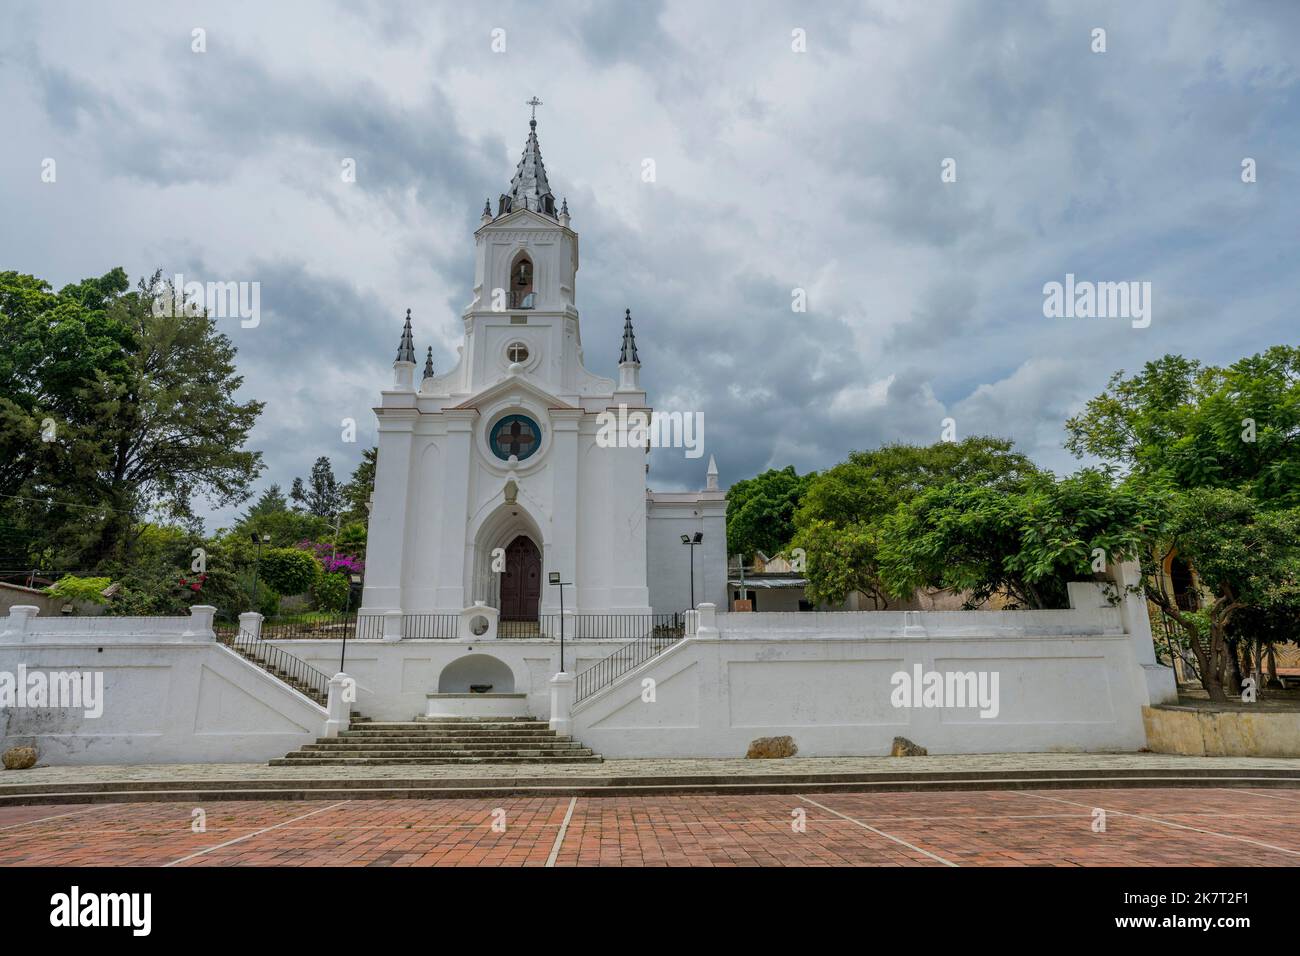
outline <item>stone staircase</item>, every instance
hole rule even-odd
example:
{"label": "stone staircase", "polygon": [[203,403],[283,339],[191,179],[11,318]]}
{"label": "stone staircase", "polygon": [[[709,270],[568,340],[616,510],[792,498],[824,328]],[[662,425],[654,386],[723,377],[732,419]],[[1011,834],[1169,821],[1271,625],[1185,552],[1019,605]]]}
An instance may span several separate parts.
{"label": "stone staircase", "polygon": [[335,738],[322,738],[271,762],[270,766],[481,764],[512,764],[601,763],[602,757],[569,736],[560,736],[550,729],[548,722],[531,718],[417,718],[409,722],[387,722],[353,718],[349,729]]}
{"label": "stone staircase", "polygon": [[217,635],[217,640],[238,655],[323,707],[328,706],[328,676],[279,648],[261,642],[241,631],[237,634]]}

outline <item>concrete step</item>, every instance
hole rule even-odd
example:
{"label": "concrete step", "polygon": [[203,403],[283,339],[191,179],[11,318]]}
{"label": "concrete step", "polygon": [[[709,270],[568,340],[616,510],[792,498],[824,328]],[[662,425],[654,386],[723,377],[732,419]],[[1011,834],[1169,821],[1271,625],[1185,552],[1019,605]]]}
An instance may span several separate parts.
{"label": "concrete step", "polygon": [[356,777],[345,771],[322,769],[317,777],[304,778],[297,774],[274,779],[209,779],[191,776],[173,779],[62,781],[12,783],[9,778],[23,779],[20,773],[0,774],[0,806],[170,802],[189,804],[234,800],[296,800],[493,798],[503,796],[590,797],[677,794],[730,794],[780,793],[798,796],[805,793],[942,792],[1036,789],[1111,789],[1169,787],[1278,789],[1300,792],[1300,766],[1296,770],[1192,767],[1183,770],[1163,768],[905,771],[879,772],[719,773],[629,774],[617,776],[579,774],[531,776],[545,771],[525,765],[508,777],[476,775],[471,764],[457,776]]}
{"label": "concrete step", "polygon": [[397,749],[391,750],[303,750],[291,752],[283,759],[299,761],[327,758],[425,758],[432,760],[470,758],[524,757],[541,759],[554,757],[559,758],[578,756],[594,756],[594,752],[588,748],[575,747],[556,750],[523,751],[511,750],[483,750],[449,751]]}
{"label": "concrete step", "polygon": [[521,719],[515,720],[506,720],[502,719],[462,720],[433,719],[397,722],[398,721],[368,721],[363,729],[377,731],[401,730],[434,731],[479,730],[530,730],[547,731],[551,729],[548,721]]}
{"label": "concrete step", "polygon": [[297,758],[291,755],[269,761],[270,766],[320,766],[337,765],[360,766],[398,765],[483,764],[487,763],[502,764],[546,764],[603,763],[603,757],[594,755],[569,755],[462,757],[308,757]]}
{"label": "concrete step", "polygon": [[569,742],[574,739],[568,735],[545,736],[497,735],[482,736],[478,735],[364,735],[341,734],[333,738],[324,737],[316,739],[315,743],[329,743],[337,741],[353,742],[361,744],[392,744],[433,742],[450,744],[473,743],[510,744],[526,744],[536,742]]}
{"label": "concrete step", "polygon": [[540,750],[559,750],[583,746],[580,742],[570,740],[562,741],[531,741],[527,742],[473,741],[452,742],[438,741],[401,741],[361,742],[345,740],[327,740],[301,746],[301,750],[384,750],[403,749],[454,752],[468,750],[514,750],[525,752]]}

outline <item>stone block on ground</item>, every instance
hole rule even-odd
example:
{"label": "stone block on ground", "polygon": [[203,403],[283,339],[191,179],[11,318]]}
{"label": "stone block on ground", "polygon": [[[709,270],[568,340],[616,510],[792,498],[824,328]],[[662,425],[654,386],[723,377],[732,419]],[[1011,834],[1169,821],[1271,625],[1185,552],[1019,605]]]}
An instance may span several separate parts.
{"label": "stone block on ground", "polygon": [[794,756],[798,751],[797,745],[791,736],[778,736],[776,737],[763,737],[753,740],[749,746],[746,757],[750,759],[774,759]]}
{"label": "stone block on ground", "polygon": [[24,770],[34,766],[38,756],[36,749],[32,747],[16,747],[6,750],[1,758],[5,770]]}
{"label": "stone block on ground", "polygon": [[897,757],[924,756],[928,756],[928,750],[904,737],[894,737],[890,756]]}

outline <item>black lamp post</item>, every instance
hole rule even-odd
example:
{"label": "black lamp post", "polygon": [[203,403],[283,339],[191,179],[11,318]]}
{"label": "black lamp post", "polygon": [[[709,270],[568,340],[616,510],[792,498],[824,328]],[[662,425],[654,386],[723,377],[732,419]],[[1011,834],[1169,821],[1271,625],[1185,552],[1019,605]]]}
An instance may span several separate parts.
{"label": "black lamp post", "polygon": [[[350,606],[351,594],[354,587],[362,582],[362,575],[353,573],[348,576],[350,581],[345,608],[345,617],[350,611]],[[346,620],[342,632],[342,645],[339,672],[345,672],[344,661],[345,663],[347,634],[348,630]]]}
{"label": "black lamp post", "polygon": [[270,541],[270,535],[254,532],[249,535],[251,539],[256,546],[256,553],[252,589],[252,599],[255,604],[258,602],[258,595],[257,591],[258,579],[258,574],[260,563],[260,555],[263,543]]}
{"label": "black lamp post", "polygon": [[696,609],[694,586],[694,569],[693,562],[694,548],[702,543],[703,539],[703,532],[696,532],[693,536],[686,534],[682,534],[681,539],[682,545],[690,547],[690,593],[691,597],[690,608],[692,610]]}
{"label": "black lamp post", "polygon": [[563,588],[566,584],[572,585],[572,582],[562,582],[560,572],[550,572],[548,576],[549,584],[560,587],[560,673],[565,671],[564,615]]}

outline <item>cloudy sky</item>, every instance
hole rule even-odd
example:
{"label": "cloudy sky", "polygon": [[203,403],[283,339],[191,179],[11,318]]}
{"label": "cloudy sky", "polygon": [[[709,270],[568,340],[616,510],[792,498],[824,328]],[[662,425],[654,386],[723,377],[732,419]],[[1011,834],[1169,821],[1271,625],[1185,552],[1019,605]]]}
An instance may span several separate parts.
{"label": "cloudy sky", "polygon": [[[706,451],[716,455],[724,484],[788,463],[806,472],[886,441],[933,442],[950,416],[959,435],[1003,434],[1048,468],[1077,467],[1061,446],[1064,423],[1112,374],[1171,351],[1221,363],[1297,337],[1300,213],[1300,4],[1184,2],[723,3],[223,3],[7,3],[0,45],[0,264],[61,285],[123,265],[134,277],[159,269],[205,280],[261,282],[262,324],[222,323],[238,348],[244,395],[269,403],[251,439],[268,464],[259,486],[288,483],[324,453],[345,476],[374,437],[373,407],[388,380],[405,308],[413,310],[418,351],[431,344],[439,372],[452,366],[472,281],[473,232],[484,200],[504,191],[527,137],[528,97],[541,97],[538,134],[553,191],[567,198],[583,248],[578,291],[587,364],[614,376],[624,307],[633,309],[645,383],[656,409],[704,412]],[[1151,282],[1151,326],[1114,318],[1045,319],[1043,286],[1070,273],[1082,280]],[[659,489],[701,487],[703,464],[666,450],[654,453],[649,483]],[[358,443],[339,440],[344,417],[359,421]],[[57,160],[57,182],[40,181],[45,158]],[[807,312],[792,312],[792,289],[806,290]],[[342,182],[343,159],[356,159],[356,183]],[[1242,183],[1244,158],[1255,160],[1258,182]],[[206,53],[192,52],[194,29],[206,30]],[[940,181],[946,158],[955,159],[956,183]],[[1105,53],[1092,52],[1094,28],[1105,29]],[[232,514],[199,508],[219,525]]]}

